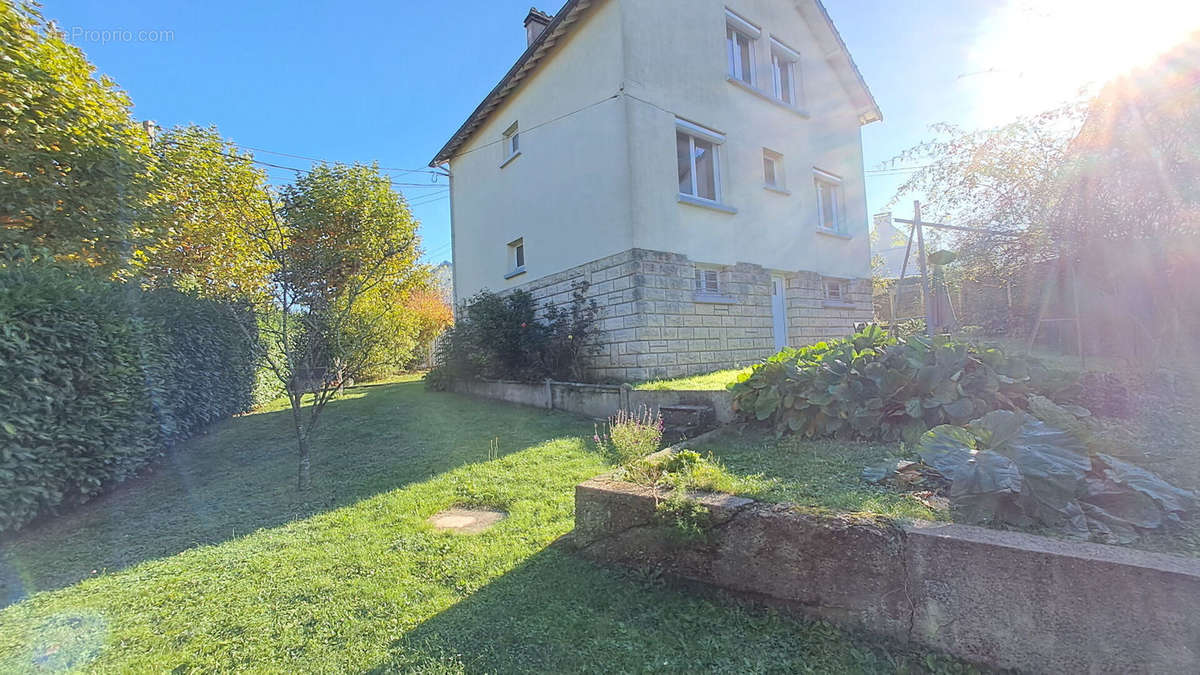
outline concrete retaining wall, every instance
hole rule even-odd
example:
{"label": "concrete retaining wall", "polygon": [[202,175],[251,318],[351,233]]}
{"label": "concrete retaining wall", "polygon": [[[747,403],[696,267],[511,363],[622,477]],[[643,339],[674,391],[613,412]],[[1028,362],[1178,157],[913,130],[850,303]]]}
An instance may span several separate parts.
{"label": "concrete retaining wall", "polygon": [[576,486],[576,542],[582,554],[595,560],[632,565],[660,565],[669,573],[755,596],[851,627],[934,648],[977,663],[1032,672],[1200,673],[1200,560],[954,524],[897,525],[868,519],[808,514],[787,505],[768,505],[726,495],[698,496],[711,512],[710,538],[703,542],[684,542],[672,537],[655,513],[656,494],[650,489],[600,478]]}
{"label": "concrete retaining wall", "polygon": [[656,414],[661,406],[686,405],[704,405],[713,408],[715,422],[725,424],[734,420],[731,395],[726,391],[676,391],[636,390],[626,385],[600,385],[560,382],[528,383],[505,381],[467,381],[454,384],[453,391],[526,405],[564,411],[596,418],[606,418],[621,409],[638,410],[644,405]]}

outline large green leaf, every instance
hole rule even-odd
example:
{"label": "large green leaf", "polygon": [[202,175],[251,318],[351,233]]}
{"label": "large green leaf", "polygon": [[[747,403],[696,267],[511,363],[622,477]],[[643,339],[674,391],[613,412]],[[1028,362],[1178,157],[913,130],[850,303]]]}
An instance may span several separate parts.
{"label": "large green leaf", "polygon": [[951,502],[964,519],[974,522],[999,522],[1022,526],[1036,523],[1078,537],[1096,535],[1107,541],[1129,541],[1141,531],[1160,528],[1196,509],[1196,495],[1173,486],[1148,471],[1105,455],[1088,456],[1086,447],[1076,436],[1023,413],[995,410],[963,427],[942,425],[925,434],[916,448],[922,460],[952,481]]}

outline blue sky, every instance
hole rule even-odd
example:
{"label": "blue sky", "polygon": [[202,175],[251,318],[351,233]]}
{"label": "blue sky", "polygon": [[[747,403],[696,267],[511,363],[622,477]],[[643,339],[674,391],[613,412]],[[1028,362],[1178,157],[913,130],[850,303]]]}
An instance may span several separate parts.
{"label": "blue sky", "polygon": [[[44,0],[43,10],[94,63],[132,95],[136,116],[167,126],[183,123],[216,124],[224,136],[243,146],[336,161],[374,161],[391,169],[421,169],[526,47],[522,22],[531,0],[496,0],[450,3],[365,0],[357,3],[207,0],[109,1]],[[945,121],[971,126],[992,124],[1070,97],[1088,67],[1113,51],[1097,45],[1092,53],[1064,37],[1055,48],[1069,47],[1081,63],[1056,69],[1051,47],[1020,41],[1037,26],[1056,36],[1064,19],[1027,0],[826,0],[826,5],[882,109],[885,121],[863,128],[869,207],[873,212],[888,201],[904,175],[869,173],[902,150],[928,137],[928,124]],[[431,174],[388,171],[404,192],[421,222],[427,256],[433,263],[449,257],[449,207],[444,177],[433,183]],[[1128,43],[1128,26],[1113,8],[1111,23],[1091,27],[1091,38],[1103,40],[1103,30],[1121,31]],[[257,159],[307,169],[308,160],[256,152]],[[101,30],[130,31],[131,40],[101,41]],[[140,31],[170,31],[169,39],[138,40]],[[1147,45],[1163,31],[1156,21],[1145,28]],[[290,171],[270,170],[273,181],[287,181]],[[1090,15],[1107,16],[1096,2],[1089,2]],[[555,12],[562,0],[540,7]]]}

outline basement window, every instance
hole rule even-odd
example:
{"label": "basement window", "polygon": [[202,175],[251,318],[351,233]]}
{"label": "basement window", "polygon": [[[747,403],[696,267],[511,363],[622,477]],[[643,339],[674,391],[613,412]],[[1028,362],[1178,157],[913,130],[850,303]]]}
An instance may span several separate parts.
{"label": "basement window", "polygon": [[844,279],[830,278],[825,278],[823,281],[823,298],[825,306],[847,307],[853,304],[849,289],[849,281]]}
{"label": "basement window", "polygon": [[704,268],[697,267],[695,271],[695,289],[697,293],[708,295],[718,295],[720,290],[719,277],[718,269]]}

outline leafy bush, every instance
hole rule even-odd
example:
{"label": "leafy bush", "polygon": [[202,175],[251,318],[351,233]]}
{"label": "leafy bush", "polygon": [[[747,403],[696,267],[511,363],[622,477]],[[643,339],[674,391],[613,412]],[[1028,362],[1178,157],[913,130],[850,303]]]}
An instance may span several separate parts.
{"label": "leafy bush", "polygon": [[748,419],[773,423],[778,433],[791,432],[806,436],[916,441],[927,429],[945,423],[960,424],[994,409],[1021,407],[1032,390],[1037,367],[1026,360],[1007,357],[997,349],[979,349],[944,337],[893,339],[877,326],[870,326],[848,338],[779,352],[730,385],[735,409]]}
{"label": "leafy bush", "polygon": [[1021,412],[998,410],[987,414],[965,426],[941,425],[924,434],[916,448],[923,462],[949,480],[951,505],[967,522],[1047,527],[1081,538],[1093,538],[1111,543],[1131,543],[1143,532],[1157,530],[1178,522],[1196,509],[1196,495],[1173,486],[1152,473],[1106,454],[1089,454],[1085,443],[1076,435]]}
{"label": "leafy bush", "polygon": [[588,282],[579,282],[573,286],[571,303],[566,306],[540,306],[529,292],[520,289],[501,296],[488,290],[480,292],[462,304],[457,312],[455,324],[444,332],[438,344],[435,366],[426,378],[427,385],[435,389],[446,389],[453,381],[480,378],[536,381],[548,378],[573,381],[583,380],[585,358],[595,341],[599,308],[595,300],[587,298]]}
{"label": "leafy bush", "polygon": [[597,428],[593,439],[601,453],[617,464],[625,465],[645,457],[660,449],[663,433],[663,422],[661,414],[654,414],[644,405],[641,410],[634,412],[622,410],[608,420],[604,434]]}
{"label": "leafy bush", "polygon": [[43,262],[11,261],[0,269],[0,431],[0,531],[16,529],[40,513],[61,505],[81,502],[134,474],[165,448],[213,422],[249,408],[254,384],[256,342],[237,324],[247,315],[220,301],[195,299],[173,291],[140,291],[136,286],[105,281],[84,270],[75,270]]}

